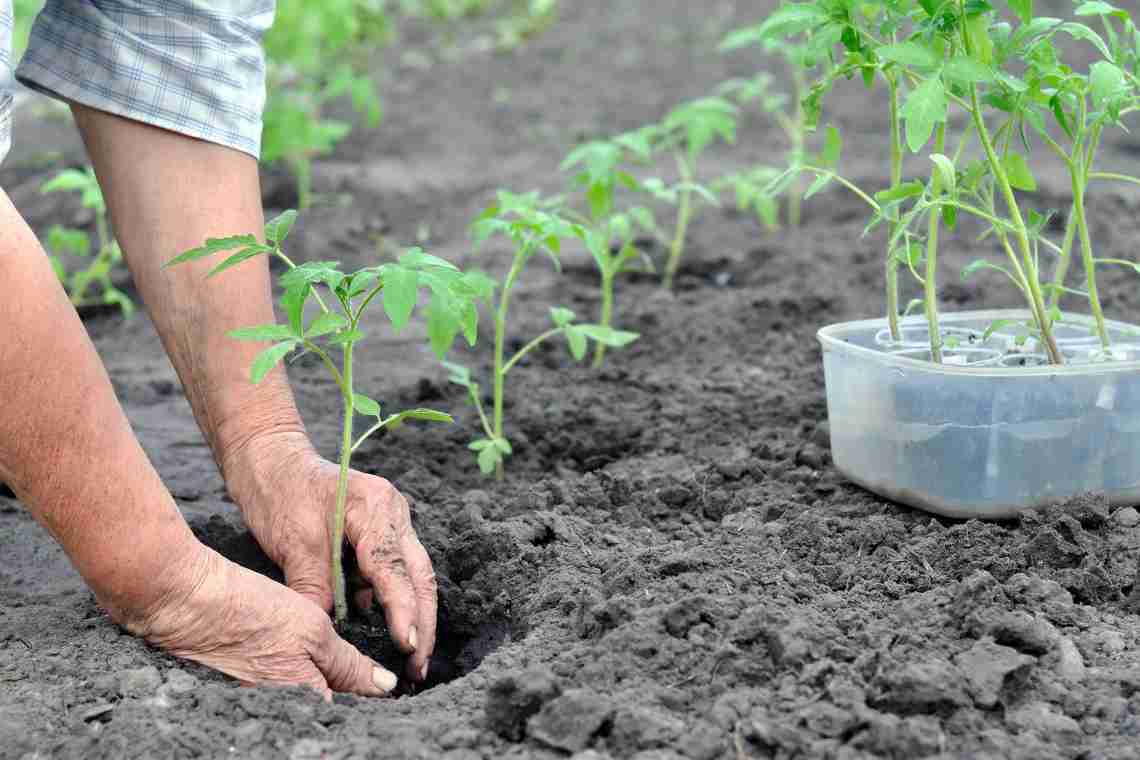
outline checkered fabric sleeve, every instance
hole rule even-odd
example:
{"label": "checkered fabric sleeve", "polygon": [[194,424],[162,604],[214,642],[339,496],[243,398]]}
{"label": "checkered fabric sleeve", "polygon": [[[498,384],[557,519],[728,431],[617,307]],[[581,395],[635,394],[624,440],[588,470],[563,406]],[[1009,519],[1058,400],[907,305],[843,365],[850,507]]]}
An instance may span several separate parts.
{"label": "checkered fabric sleeve", "polygon": [[16,70],[17,80],[48,95],[236,149],[258,157],[265,97],[265,61],[260,41],[274,19],[275,0],[48,0],[33,26],[28,50]]}
{"label": "checkered fabric sleeve", "polygon": [[13,25],[12,6],[10,0],[0,0],[0,162],[2,162],[8,151],[11,143],[11,124],[12,94],[5,89],[6,83],[10,78],[11,37]]}

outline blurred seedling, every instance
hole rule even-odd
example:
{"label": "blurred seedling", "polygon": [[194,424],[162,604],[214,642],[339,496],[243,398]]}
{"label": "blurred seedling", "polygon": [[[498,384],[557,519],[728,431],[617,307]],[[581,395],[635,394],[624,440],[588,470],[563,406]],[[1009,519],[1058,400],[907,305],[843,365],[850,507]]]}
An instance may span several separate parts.
{"label": "blurred seedling", "polygon": [[[132,299],[113,285],[113,273],[123,260],[121,249],[111,233],[105,201],[94,172],[90,167],[82,170],[66,169],[40,187],[42,193],[71,192],[79,194],[83,207],[90,210],[94,216],[95,228],[94,240],[85,230],[55,225],[48,230],[46,244],[53,269],[65,289],[72,304],[77,308],[105,305],[117,306],[126,317],[136,311]],[[78,267],[73,269],[65,264],[65,257],[73,257],[84,260]]]}
{"label": "blurred seedling", "polygon": [[[336,261],[293,262],[281,248],[294,223],[297,212],[288,211],[266,224],[263,243],[251,234],[210,239],[201,247],[189,250],[169,262],[167,266],[182,264],[228,252],[234,252],[207,273],[210,278],[253,258],[264,255],[276,257],[288,267],[278,280],[281,291],[280,303],[287,323],[242,328],[229,333],[235,339],[270,344],[256,357],[251,368],[251,381],[258,384],[284,359],[295,352],[315,354],[321,360],[342,397],[343,417],[332,546],[335,614],[338,623],[345,621],[347,609],[342,557],[348,479],[352,454],[371,436],[383,430],[396,428],[408,420],[452,422],[450,415],[436,410],[417,408],[386,414],[378,401],[357,391],[354,378],[354,348],[365,337],[364,326],[369,307],[380,303],[393,331],[400,332],[409,322],[424,289],[432,294],[426,310],[427,335],[433,350],[442,359],[460,333],[473,346],[477,336],[478,311],[476,301],[482,290],[482,280],[419,248],[409,248],[395,261],[343,273]],[[369,418],[370,426],[354,438],[354,422],[357,414]],[[305,307],[312,300],[320,312],[306,321]],[[339,365],[332,357],[339,352]]]}

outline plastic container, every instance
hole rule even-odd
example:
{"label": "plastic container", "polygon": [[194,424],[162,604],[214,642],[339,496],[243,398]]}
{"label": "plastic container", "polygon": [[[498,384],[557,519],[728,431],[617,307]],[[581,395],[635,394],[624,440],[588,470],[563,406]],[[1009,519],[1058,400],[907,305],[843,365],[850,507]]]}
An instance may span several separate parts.
{"label": "plastic container", "polygon": [[1113,504],[1140,504],[1140,327],[1109,321],[1112,355],[1106,356],[1084,318],[1067,315],[1055,335],[1067,362],[1063,367],[1048,364],[1035,342],[1012,328],[999,329],[986,339],[984,330],[997,320],[1028,320],[1027,311],[1002,310],[942,314],[941,330],[950,343],[941,366],[929,361],[928,331],[922,315],[902,320],[902,342],[891,342],[884,319],[841,323],[820,329],[834,464],[847,478],[887,498],[945,516],[960,518],[1009,518],[1026,509],[1039,508],[1088,491],[1105,491]]}

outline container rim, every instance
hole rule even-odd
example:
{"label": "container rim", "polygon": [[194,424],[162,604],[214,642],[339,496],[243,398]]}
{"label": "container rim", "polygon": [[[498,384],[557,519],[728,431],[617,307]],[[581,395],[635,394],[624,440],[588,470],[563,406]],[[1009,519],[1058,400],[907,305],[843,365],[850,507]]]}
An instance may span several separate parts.
{"label": "container rim", "polygon": [[[920,370],[932,374],[981,377],[1017,377],[1097,375],[1127,372],[1140,372],[1140,360],[1071,365],[1045,365],[1026,367],[970,366],[939,364],[850,344],[841,335],[854,329],[879,330],[889,326],[885,317],[830,324],[818,330],[817,337],[824,352],[834,351],[862,357],[881,365]],[[943,313],[943,325],[966,320],[1028,319],[1032,316],[1027,309],[993,309]],[[900,327],[927,327],[925,315],[918,314],[901,318]],[[1109,328],[1124,331],[1140,331],[1140,327],[1113,320],[1105,320]],[[1064,317],[1075,322],[1088,322],[1089,316],[1064,313]]]}

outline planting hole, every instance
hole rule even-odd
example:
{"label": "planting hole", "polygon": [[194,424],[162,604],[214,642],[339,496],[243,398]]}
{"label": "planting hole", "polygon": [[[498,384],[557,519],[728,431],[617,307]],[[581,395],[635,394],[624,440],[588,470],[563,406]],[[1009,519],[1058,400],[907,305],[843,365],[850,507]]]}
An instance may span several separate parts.
{"label": "planting hole", "polygon": [[[413,685],[404,678],[405,657],[391,640],[382,611],[376,605],[366,614],[352,608],[347,622],[339,631],[340,635],[367,655],[400,677],[396,695],[410,696],[462,677],[477,668],[484,658],[518,635],[510,621],[465,598],[465,591],[446,577],[439,577],[438,589],[437,639],[426,682]],[[205,520],[191,520],[191,526],[198,539],[228,559],[280,582],[284,581],[282,573],[265,554],[250,533],[242,527],[234,527],[225,517],[214,515]]]}

